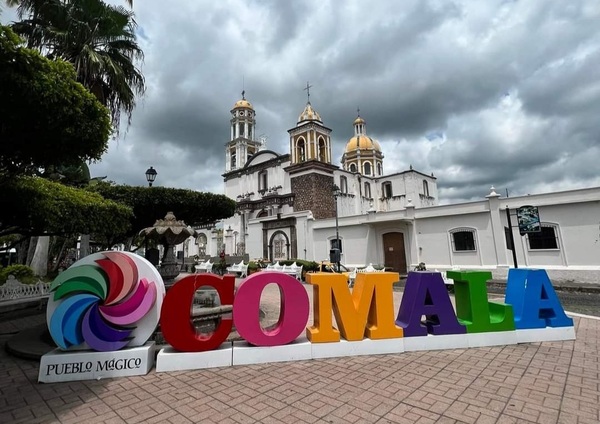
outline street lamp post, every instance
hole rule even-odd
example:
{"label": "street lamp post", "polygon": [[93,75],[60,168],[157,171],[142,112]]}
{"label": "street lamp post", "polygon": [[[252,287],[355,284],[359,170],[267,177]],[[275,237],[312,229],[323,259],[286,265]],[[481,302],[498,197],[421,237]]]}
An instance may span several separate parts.
{"label": "street lamp post", "polygon": [[149,185],[149,187],[152,187],[152,185],[155,180],[157,175],[157,171],[151,166],[145,173],[147,181]]}
{"label": "street lamp post", "polygon": [[334,197],[335,205],[335,220],[336,234],[335,245],[336,253],[335,251],[336,257],[336,261],[337,271],[340,272],[340,259],[341,253],[339,236],[338,213],[338,198],[341,192],[340,188],[334,184],[332,189]]}

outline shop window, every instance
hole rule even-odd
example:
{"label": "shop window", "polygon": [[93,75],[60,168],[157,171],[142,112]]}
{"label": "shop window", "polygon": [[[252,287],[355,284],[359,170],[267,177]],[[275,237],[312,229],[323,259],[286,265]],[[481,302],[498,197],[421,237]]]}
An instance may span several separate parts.
{"label": "shop window", "polygon": [[529,233],[527,235],[529,247],[530,250],[559,249],[557,226],[549,224],[545,224],[541,223],[541,232]]}
{"label": "shop window", "polygon": [[476,251],[475,236],[475,230],[466,228],[461,228],[450,231],[452,246],[454,252],[471,251]]}

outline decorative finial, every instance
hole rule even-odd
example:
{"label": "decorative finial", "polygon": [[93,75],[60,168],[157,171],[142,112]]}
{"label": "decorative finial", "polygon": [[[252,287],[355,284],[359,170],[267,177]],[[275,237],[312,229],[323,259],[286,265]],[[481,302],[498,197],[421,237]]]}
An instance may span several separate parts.
{"label": "decorative finial", "polygon": [[490,187],[490,193],[485,197],[487,198],[496,197],[500,197],[500,195],[495,192],[495,187],[493,186]]}
{"label": "decorative finial", "polygon": [[245,100],[245,90],[243,90],[241,94],[242,94],[242,99]]}
{"label": "decorative finial", "polygon": [[305,88],[303,89],[307,91],[307,103],[311,104],[310,103],[310,88],[312,88],[312,85],[309,85],[309,83],[307,80],[307,84]]}
{"label": "decorative finial", "polygon": [[357,116],[360,117],[360,109],[361,108],[357,107]]}
{"label": "decorative finial", "polygon": [[410,164],[409,169],[412,170],[413,170],[413,168],[412,164]]}

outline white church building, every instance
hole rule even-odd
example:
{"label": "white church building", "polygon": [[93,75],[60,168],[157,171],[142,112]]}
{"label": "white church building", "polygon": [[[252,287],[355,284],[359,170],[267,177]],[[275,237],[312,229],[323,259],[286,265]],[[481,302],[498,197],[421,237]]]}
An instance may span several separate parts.
{"label": "white church building", "polygon": [[[439,206],[436,176],[411,169],[391,174],[385,174],[384,154],[379,143],[368,135],[366,121],[359,116],[353,121],[353,136],[348,140],[339,167],[332,158],[331,132],[309,101],[289,132],[289,152],[279,153],[266,149],[256,135],[256,115],[252,104],[243,96],[231,110],[230,139],[225,145],[225,195],[237,202],[236,214],[213,228],[200,228],[198,238],[187,240],[187,255],[216,256],[223,250],[230,255],[247,255],[252,260],[260,258],[272,262],[291,259],[326,260],[336,245],[336,230],[339,237],[342,263],[350,267],[374,264],[404,274],[423,261],[429,269],[445,270],[455,268],[488,269],[497,277],[505,276],[516,260],[519,267],[543,267],[555,278],[571,278],[600,284],[600,187],[519,197],[503,198],[492,189],[482,195],[481,201]],[[523,205],[537,206],[542,231],[520,236],[514,212]],[[510,249],[508,216],[510,216],[515,252]]]}

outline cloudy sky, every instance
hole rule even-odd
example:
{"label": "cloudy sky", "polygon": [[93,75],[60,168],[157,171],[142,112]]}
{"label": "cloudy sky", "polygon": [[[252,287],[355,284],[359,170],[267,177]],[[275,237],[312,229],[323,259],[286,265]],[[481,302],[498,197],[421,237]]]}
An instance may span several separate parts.
{"label": "cloudy sky", "polygon": [[[244,88],[257,113],[257,134],[266,135],[268,148],[284,154],[288,149],[288,129],[293,127],[306,102],[305,84],[311,81],[311,102],[333,133],[335,163],[339,165],[343,147],[352,134],[357,107],[367,123],[367,133],[380,141],[385,155],[384,168],[387,174],[409,168],[437,175],[442,204],[483,198],[493,184],[501,194],[519,195],[600,185],[600,2],[583,0],[555,1],[424,1],[244,0],[181,0],[175,1],[137,0],[134,8],[139,26],[139,41],[145,52],[144,72],[148,90],[139,103],[128,131],[112,142],[103,160],[91,167],[93,176],[107,175],[110,180],[133,185],[145,184],[144,171],[151,165],[158,169],[157,185],[222,193],[225,162],[224,143],[228,142],[230,110]],[[5,9],[3,20],[15,15]]]}

